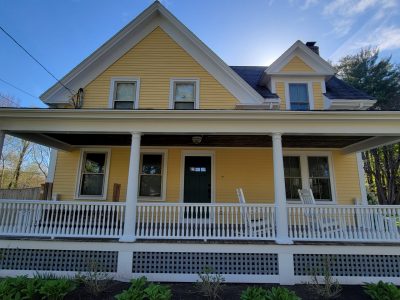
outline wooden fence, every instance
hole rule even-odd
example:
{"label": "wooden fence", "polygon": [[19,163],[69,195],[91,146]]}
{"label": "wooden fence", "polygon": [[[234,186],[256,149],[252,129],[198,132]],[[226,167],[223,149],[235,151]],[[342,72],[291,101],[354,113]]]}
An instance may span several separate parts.
{"label": "wooden fence", "polygon": [[41,187],[37,187],[33,188],[15,189],[0,189],[0,199],[7,199],[26,200],[40,200],[42,196],[41,195]]}

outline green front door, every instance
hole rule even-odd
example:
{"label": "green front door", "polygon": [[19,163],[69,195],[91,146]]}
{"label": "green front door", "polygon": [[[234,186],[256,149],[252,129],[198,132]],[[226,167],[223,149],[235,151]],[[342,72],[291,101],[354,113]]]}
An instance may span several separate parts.
{"label": "green front door", "polygon": [[185,156],[184,187],[184,203],[211,203],[211,157],[207,156]]}

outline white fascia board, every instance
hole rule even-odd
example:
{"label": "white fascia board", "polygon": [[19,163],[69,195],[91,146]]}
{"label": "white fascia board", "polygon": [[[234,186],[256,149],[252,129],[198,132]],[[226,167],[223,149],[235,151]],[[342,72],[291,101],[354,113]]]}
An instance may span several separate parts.
{"label": "white fascia board", "polygon": [[[302,42],[298,40],[265,70],[265,75],[270,75],[285,74],[279,71],[296,55],[303,59],[306,64],[313,68],[316,72],[311,73],[307,73],[307,75],[315,75],[332,76],[337,72],[331,65],[310,49]],[[298,74],[298,73],[292,73],[294,74]],[[287,73],[288,74],[293,74],[291,73]]]}
{"label": "white fascia board", "polygon": [[327,105],[326,109],[333,110],[345,109],[360,110],[366,110],[371,107],[376,103],[376,100],[366,99],[356,99],[352,100],[348,99],[330,99],[326,97],[324,98],[327,99],[326,104]]}
{"label": "white fascia board", "polygon": [[238,104],[236,105],[236,109],[249,110],[270,110],[279,109],[280,107],[281,99],[279,98],[265,98],[264,102],[261,104]]}
{"label": "white fascia board", "polygon": [[[263,103],[263,97],[259,94],[246,82],[227,65],[189,30],[157,1],[135,19],[69,73],[60,80],[71,89],[76,90],[87,85],[99,75],[108,67],[138,43],[158,26],[159,26],[176,42],[184,49],[218,81],[242,103]],[[56,84],[39,97],[47,104],[64,104],[70,95],[60,84]]]}

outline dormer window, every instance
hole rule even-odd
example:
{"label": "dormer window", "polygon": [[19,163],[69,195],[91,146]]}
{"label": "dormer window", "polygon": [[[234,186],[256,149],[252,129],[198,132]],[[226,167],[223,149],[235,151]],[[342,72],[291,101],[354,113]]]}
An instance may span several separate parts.
{"label": "dormer window", "polygon": [[289,91],[290,109],[293,110],[308,110],[310,109],[310,105],[308,89],[308,84],[306,83],[289,83]]}
{"label": "dormer window", "polygon": [[129,110],[133,109],[138,108],[138,92],[139,80],[134,78],[113,78],[111,83],[110,94],[110,107],[114,109],[125,109]]}
{"label": "dormer window", "polygon": [[198,108],[199,86],[199,81],[197,80],[175,79],[171,81],[171,95],[170,108],[180,110],[192,110]]}

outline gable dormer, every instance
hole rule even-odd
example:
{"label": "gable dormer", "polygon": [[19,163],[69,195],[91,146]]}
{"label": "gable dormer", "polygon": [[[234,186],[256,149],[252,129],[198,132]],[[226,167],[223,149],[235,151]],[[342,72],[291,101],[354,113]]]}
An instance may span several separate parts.
{"label": "gable dormer", "polygon": [[281,100],[281,105],[280,109],[293,110],[319,110],[325,108],[324,99],[323,95],[326,91],[325,81],[335,75],[335,71],[333,67],[319,56],[318,48],[313,41],[306,44],[300,41],[297,41],[266,69],[264,73],[263,81],[269,88],[272,92],[277,94]]}

